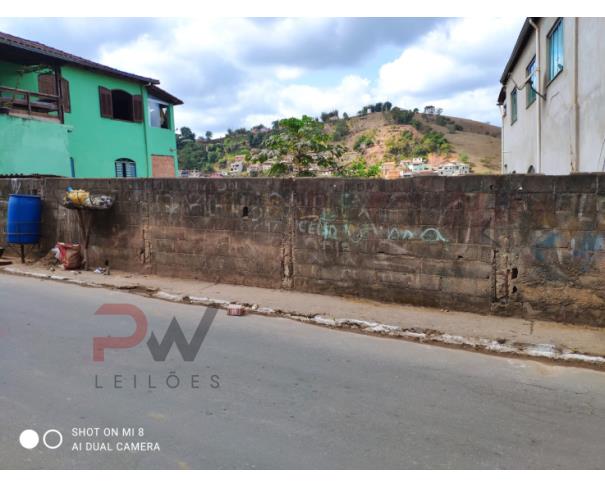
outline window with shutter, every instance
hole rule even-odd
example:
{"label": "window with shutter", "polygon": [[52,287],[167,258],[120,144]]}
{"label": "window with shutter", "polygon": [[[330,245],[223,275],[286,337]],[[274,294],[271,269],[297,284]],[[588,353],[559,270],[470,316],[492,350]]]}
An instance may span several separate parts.
{"label": "window with shutter", "polygon": [[104,87],[99,86],[100,111],[101,117],[108,118],[113,118],[113,110],[112,95],[111,90]]}
{"label": "window with shutter", "polygon": [[38,92],[43,94],[56,95],[55,78],[53,74],[38,74]]}
{"label": "window with shutter", "polygon": [[63,108],[64,112],[71,112],[70,93],[69,85],[69,81],[63,78],[61,78],[61,91]]}
{"label": "window with shutter", "polygon": [[142,97],[139,95],[135,95],[132,97],[133,109],[133,121],[138,122],[142,122],[143,120],[143,116]]}

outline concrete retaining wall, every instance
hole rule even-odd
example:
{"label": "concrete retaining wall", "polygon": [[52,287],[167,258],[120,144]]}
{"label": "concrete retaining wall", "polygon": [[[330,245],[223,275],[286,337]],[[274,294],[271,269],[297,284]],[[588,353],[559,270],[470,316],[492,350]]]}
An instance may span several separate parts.
{"label": "concrete retaining wall", "polygon": [[43,251],[51,247],[57,240],[78,240],[76,216],[58,204],[67,185],[116,196],[116,205],[110,212],[97,212],[91,243],[91,264],[102,265],[108,260],[112,268],[213,281],[372,298],[379,300],[465,310],[520,315],[605,327],[605,175],[546,176],[535,175],[439,177],[424,177],[401,180],[239,178],[235,179],[86,179],[0,180],[0,220],[4,218],[7,196],[19,183],[22,194],[36,190],[44,196]]}

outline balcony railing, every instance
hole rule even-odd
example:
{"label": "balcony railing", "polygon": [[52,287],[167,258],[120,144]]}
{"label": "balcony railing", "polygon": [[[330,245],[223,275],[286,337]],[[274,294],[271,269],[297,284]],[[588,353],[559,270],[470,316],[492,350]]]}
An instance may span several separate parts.
{"label": "balcony railing", "polygon": [[60,119],[61,114],[60,107],[60,97],[55,95],[29,91],[5,86],[0,86],[0,107],[7,107],[12,111],[26,113],[31,116],[35,115]]}

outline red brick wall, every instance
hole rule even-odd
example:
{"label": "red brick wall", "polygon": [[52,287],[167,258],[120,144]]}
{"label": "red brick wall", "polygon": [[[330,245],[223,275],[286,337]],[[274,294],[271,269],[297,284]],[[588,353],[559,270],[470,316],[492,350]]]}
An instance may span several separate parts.
{"label": "red brick wall", "polygon": [[173,156],[168,156],[152,155],[152,177],[160,178],[165,177],[175,177],[175,162]]}

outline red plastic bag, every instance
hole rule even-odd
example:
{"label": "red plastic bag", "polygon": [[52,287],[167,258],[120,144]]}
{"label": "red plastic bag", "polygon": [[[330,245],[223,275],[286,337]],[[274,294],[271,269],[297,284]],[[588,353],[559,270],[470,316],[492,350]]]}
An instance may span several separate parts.
{"label": "red plastic bag", "polygon": [[70,244],[61,242],[57,242],[56,247],[59,251],[59,260],[63,265],[65,270],[69,270],[78,269],[81,267],[83,258],[81,252],[80,244]]}

